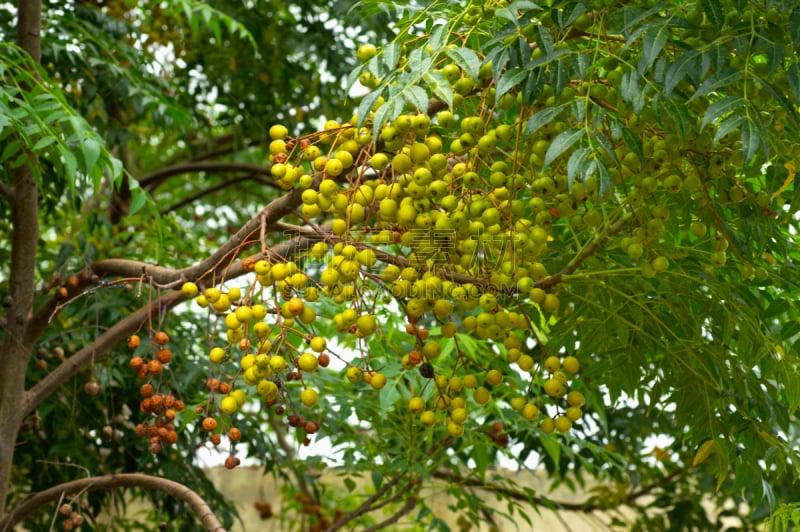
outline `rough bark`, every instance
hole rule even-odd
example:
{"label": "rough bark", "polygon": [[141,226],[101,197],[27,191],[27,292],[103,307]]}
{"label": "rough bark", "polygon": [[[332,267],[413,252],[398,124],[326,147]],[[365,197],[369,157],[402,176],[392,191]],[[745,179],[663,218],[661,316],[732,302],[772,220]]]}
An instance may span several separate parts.
{"label": "rough bark", "polygon": [[205,501],[195,492],[186,486],[170,480],[139,473],[130,473],[86,478],[64,483],[35,494],[26,499],[4,518],[0,518],[0,532],[11,530],[14,525],[20,523],[29,515],[33,513],[46,504],[93,490],[108,490],[124,487],[129,487],[161,491],[187,504],[203,524],[206,531],[211,532],[226,532],[224,528]]}
{"label": "rough bark", "polygon": [[[11,261],[9,273],[9,304],[6,316],[6,325],[0,351],[0,518],[4,514],[5,504],[10,485],[10,477],[15,443],[22,420],[22,409],[26,368],[31,356],[33,344],[26,338],[25,330],[31,317],[35,286],[36,248],[39,234],[38,219],[38,190],[35,178],[36,159],[31,156],[26,164],[15,170],[13,177],[11,207],[12,232],[11,237]],[[41,1],[19,0],[18,5],[18,21],[17,44],[38,63],[40,56]]]}

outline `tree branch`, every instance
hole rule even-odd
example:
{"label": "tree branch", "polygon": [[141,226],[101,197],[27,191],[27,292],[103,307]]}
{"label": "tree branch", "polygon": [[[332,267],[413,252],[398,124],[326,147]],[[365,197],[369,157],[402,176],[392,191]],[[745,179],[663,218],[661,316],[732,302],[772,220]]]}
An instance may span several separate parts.
{"label": "tree branch", "polygon": [[59,500],[63,497],[68,497],[78,495],[86,491],[103,490],[111,490],[122,487],[147,489],[160,491],[185,503],[204,525],[206,532],[225,532],[225,529],[216,517],[208,504],[194,491],[182,484],[171,480],[139,473],[129,473],[85,478],[64,483],[34,494],[21,503],[0,522],[0,531],[5,532],[13,529],[14,525],[20,523],[28,516],[46,504]]}
{"label": "tree branch", "polygon": [[152,316],[164,313],[186,299],[180,292],[172,292],[141,308],[112,326],[93,342],[87,345],[64,361],[54,370],[39,381],[25,394],[23,408],[23,415],[29,415],[47,397],[67,380],[75,375],[87,364],[93,359],[103,355],[115,345],[140,328]]}
{"label": "tree branch", "polygon": [[302,190],[298,188],[271,202],[245,224],[240,230],[221,246],[208,258],[192,266],[178,270],[125,259],[110,259],[97,262],[92,265],[92,270],[100,276],[143,277],[159,285],[167,285],[184,280],[202,281],[209,277],[213,279],[220,272],[233,262],[262,224],[269,228],[300,205]]}
{"label": "tree branch", "polygon": [[404,474],[398,474],[386,483],[364,502],[359,507],[345,515],[328,528],[326,532],[335,532],[351,521],[364,514],[369,512],[373,504],[389,490],[397,484],[403,478]]}
{"label": "tree branch", "polygon": [[364,532],[375,532],[386,529],[390,525],[398,521],[403,516],[412,511],[418,502],[416,497],[410,496],[403,507],[402,507],[391,516],[383,521],[365,529]]}
{"label": "tree branch", "polygon": [[245,172],[253,176],[262,175],[271,177],[270,168],[271,167],[244,163],[228,162],[190,162],[164,168],[150,174],[139,179],[140,187],[151,192],[167,179],[171,177],[183,174],[204,172],[209,173],[240,172]]}

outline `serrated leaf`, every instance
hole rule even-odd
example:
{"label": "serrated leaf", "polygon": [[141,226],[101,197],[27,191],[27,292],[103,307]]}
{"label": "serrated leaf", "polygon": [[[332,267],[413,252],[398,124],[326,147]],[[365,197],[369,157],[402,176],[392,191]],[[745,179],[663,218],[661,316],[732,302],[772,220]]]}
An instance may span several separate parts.
{"label": "serrated leaf", "polygon": [[718,89],[733,83],[744,77],[744,72],[733,69],[727,69],[727,70],[713,74],[705,80],[689,99],[687,103]]}
{"label": "serrated leaf", "polygon": [[467,48],[459,47],[461,48],[455,48],[447,49],[447,54],[454,62],[457,65],[469,76],[476,80],[478,79],[480,64],[480,60],[475,52]]}
{"label": "serrated leaf", "polygon": [[381,90],[373,90],[363,97],[357,109],[357,127],[361,128],[371,111],[374,105],[381,96]]}
{"label": "serrated leaf", "polygon": [[81,145],[81,149],[85,165],[84,169],[87,174],[91,173],[96,164],[99,157],[102,146],[96,139],[90,137],[85,139]]}
{"label": "serrated leaf", "polygon": [[639,66],[639,71],[643,73],[649,69],[652,65],[665,45],[671,33],[667,25],[665,24],[657,28],[650,28],[645,34],[642,47],[642,54]]}
{"label": "serrated leaf", "polygon": [[620,164],[616,153],[614,150],[613,145],[607,138],[604,134],[598,131],[594,132],[592,137],[604,150],[609,157],[617,164]]}
{"label": "serrated leaf", "polygon": [[40,139],[33,147],[33,151],[40,151],[58,141],[57,137],[51,136],[47,136]]}
{"label": "serrated leaf", "polygon": [[388,71],[394,70],[399,60],[401,53],[401,44],[397,40],[383,47],[381,55],[383,63]]}
{"label": "serrated leaf", "polygon": [[715,144],[732,133],[731,132],[735,131],[744,120],[744,115],[733,115],[722,121],[717,129],[717,131],[714,135],[714,144]]}
{"label": "serrated leaf", "polygon": [[443,47],[445,43],[447,34],[448,26],[443,24],[441,25],[434,26],[430,33],[428,43],[431,47],[435,53]]}
{"label": "serrated leaf", "polygon": [[787,80],[796,104],[800,103],[800,64],[796,63],[790,66],[787,70]]}
{"label": "serrated leaf", "polygon": [[743,155],[745,164],[749,163],[753,159],[765,140],[762,136],[762,131],[754,121],[748,117],[743,120],[741,127],[741,135]]}
{"label": "serrated leaf", "polygon": [[725,21],[725,16],[724,11],[718,0],[701,0],[701,4],[712,25],[721,29]]}
{"label": "serrated leaf", "polygon": [[526,139],[546,124],[555,119],[564,109],[569,104],[565,103],[552,107],[545,108],[531,116],[526,125],[524,137]]}
{"label": "serrated leaf", "polygon": [[716,440],[710,439],[701,444],[694,456],[692,462],[691,467],[694,468],[706,461],[713,451],[716,444]]}
{"label": "serrated leaf", "polygon": [[507,92],[520,84],[530,72],[522,69],[513,69],[505,72],[496,84],[496,99],[498,100]]}
{"label": "serrated leaf", "polygon": [[348,93],[352,88],[357,80],[358,80],[361,73],[361,66],[358,66],[351,71],[346,79],[345,88],[345,92]]}
{"label": "serrated leaf", "polygon": [[145,204],[147,201],[147,194],[143,190],[139,189],[131,189],[131,203],[129,209],[129,215],[132,215],[139,211]]}
{"label": "serrated leaf", "polygon": [[428,101],[427,93],[420,87],[416,86],[409,86],[404,89],[402,93],[407,102],[414,106],[422,113],[426,113]]}
{"label": "serrated leaf", "polygon": [[700,128],[702,130],[707,125],[714,122],[720,117],[737,109],[747,103],[745,99],[739,96],[729,96],[709,106],[704,115]]}
{"label": "serrated leaf", "polygon": [[556,21],[560,28],[563,29],[572,24],[575,20],[586,12],[586,6],[580,2],[571,4],[573,10],[568,10],[569,5],[561,9],[556,10]]}
{"label": "serrated leaf", "polygon": [[586,130],[583,128],[569,128],[558,135],[551,143],[546,153],[543,166],[546,167],[567,150],[573,146],[582,138],[586,135]]}
{"label": "serrated leaf", "polygon": [[586,163],[592,153],[591,148],[585,146],[574,151],[569,158],[567,163],[568,181],[568,187],[571,189],[575,178],[583,172]]}
{"label": "serrated leaf", "polygon": [[449,83],[441,74],[434,72],[423,72],[423,79],[427,85],[436,96],[443,101],[450,107],[452,107],[453,94],[451,85]]}
{"label": "serrated leaf", "polygon": [[553,94],[557,99],[561,94],[563,88],[566,87],[570,80],[569,69],[565,62],[561,61],[558,61],[550,66],[551,83],[553,90]]}
{"label": "serrated leaf", "polygon": [[595,159],[599,177],[598,198],[601,199],[606,196],[606,192],[613,190],[613,180],[606,164],[600,159]]}
{"label": "serrated leaf", "polygon": [[664,91],[666,96],[670,96],[672,92],[677,85],[687,74],[692,69],[694,61],[700,56],[700,52],[696,50],[689,50],[673,62],[667,69],[664,80]]}
{"label": "serrated leaf", "polygon": [[644,156],[643,145],[640,137],[627,127],[623,126],[622,131],[622,137],[627,147],[637,155],[643,168],[646,164]]}

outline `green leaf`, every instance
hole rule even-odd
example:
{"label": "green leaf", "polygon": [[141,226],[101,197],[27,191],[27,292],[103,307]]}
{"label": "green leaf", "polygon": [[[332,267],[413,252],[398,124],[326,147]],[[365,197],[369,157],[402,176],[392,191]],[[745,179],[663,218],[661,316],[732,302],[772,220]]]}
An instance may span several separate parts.
{"label": "green leaf", "polygon": [[694,62],[700,55],[700,51],[692,49],[682,55],[671,64],[667,69],[664,80],[664,89],[665,95],[669,97],[677,85],[691,70],[694,66]]}
{"label": "green leaf", "polygon": [[720,4],[719,0],[701,0],[701,4],[705,12],[709,18],[709,20],[713,27],[721,28],[725,21],[725,16],[723,8]]}
{"label": "green leaf", "polygon": [[131,202],[129,210],[129,215],[132,215],[139,211],[145,204],[148,198],[148,194],[139,188],[131,188]]}
{"label": "green leaf", "polygon": [[540,441],[545,450],[552,461],[557,466],[560,460],[561,452],[561,445],[557,438],[544,434],[540,437]]}
{"label": "green leaf", "polygon": [[347,490],[351,493],[356,489],[356,483],[348,476],[349,477],[344,477],[343,482],[344,483]]}
{"label": "green leaf", "polygon": [[729,96],[709,106],[705,113],[702,121],[700,127],[701,130],[707,125],[714,122],[719,118],[739,108],[748,102],[740,96]]}
{"label": "green leaf", "polygon": [[568,178],[568,187],[571,189],[576,176],[583,173],[587,166],[589,159],[593,152],[590,147],[584,146],[574,151],[568,160],[567,166]]}
{"label": "green leaf", "polygon": [[394,70],[398,62],[401,55],[401,45],[397,40],[385,46],[382,50],[382,57],[383,63],[388,71]]}
{"label": "green leaf", "polygon": [[516,68],[506,71],[498,81],[496,88],[496,99],[498,100],[507,92],[521,83],[529,73],[529,71]]}
{"label": "green leaf", "polygon": [[667,25],[664,24],[657,28],[650,27],[645,34],[643,41],[642,54],[638,68],[639,72],[643,73],[649,69],[652,65],[665,45],[671,33]]}
{"label": "green leaf", "polygon": [[57,137],[51,136],[46,136],[37,141],[33,148],[33,151],[40,151],[58,141]]}
{"label": "green leaf", "polygon": [[622,136],[624,141],[628,148],[638,156],[643,167],[646,162],[644,156],[643,144],[640,136],[636,134],[626,126],[623,126],[622,131]]}
{"label": "green leaf", "polygon": [[102,147],[101,143],[94,138],[90,137],[85,139],[81,145],[81,149],[85,165],[84,169],[87,174],[91,174],[99,158]]}
{"label": "green leaf", "polygon": [[357,109],[357,127],[361,127],[370,113],[374,105],[381,95],[382,91],[375,89],[363,97]]}
{"label": "green leaf", "polygon": [[564,103],[559,105],[545,108],[531,116],[527,122],[524,136],[526,139],[542,127],[556,118],[564,110],[568,103]]}
{"label": "green leaf", "polygon": [[478,79],[480,64],[480,60],[475,52],[467,48],[459,47],[461,48],[451,48],[447,49],[447,55],[469,76],[476,80]]}
{"label": "green leaf", "polygon": [[431,47],[435,53],[443,47],[446,42],[448,26],[444,24],[435,26],[431,31],[428,43]]}
{"label": "green leaf", "polygon": [[732,69],[728,69],[721,72],[716,73],[708,77],[692,95],[687,102],[690,102],[698,98],[718,89],[729,85],[743,78],[745,73],[743,71]]}
{"label": "green leaf", "polygon": [[448,81],[440,74],[436,72],[425,72],[423,75],[423,79],[427,85],[436,96],[443,101],[450,107],[452,108],[453,95],[452,88]]}
{"label": "green leaf", "polygon": [[800,64],[794,62],[787,70],[787,80],[796,104],[797,103],[800,103]]}
{"label": "green leaf", "polygon": [[761,130],[755,122],[747,116],[742,122],[741,126],[742,144],[743,157],[746,164],[750,162],[755,156],[765,139],[763,139]]}
{"label": "green leaf", "polygon": [[543,166],[546,167],[567,150],[573,146],[582,138],[586,135],[586,129],[582,128],[569,128],[558,135],[552,142],[548,148],[545,158]]}
{"label": "green leaf", "polygon": [[407,101],[421,112],[426,113],[428,101],[427,93],[420,87],[411,85],[405,88],[402,93],[403,96]]}

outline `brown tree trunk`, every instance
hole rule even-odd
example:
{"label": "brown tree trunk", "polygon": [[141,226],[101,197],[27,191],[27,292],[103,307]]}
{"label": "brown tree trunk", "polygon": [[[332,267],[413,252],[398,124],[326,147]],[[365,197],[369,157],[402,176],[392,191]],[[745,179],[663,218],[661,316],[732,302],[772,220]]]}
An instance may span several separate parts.
{"label": "brown tree trunk", "polygon": [[[10,487],[10,475],[15,444],[23,416],[24,387],[26,370],[31,356],[34,340],[26,336],[26,329],[32,313],[35,283],[36,251],[39,233],[38,218],[38,188],[34,177],[37,160],[31,156],[25,165],[15,170],[13,177],[12,194],[9,198],[12,212],[11,261],[9,274],[9,303],[6,316],[6,326],[0,350],[0,518],[4,515],[7,495]],[[18,15],[17,42],[36,62],[40,61],[41,0],[18,0]]]}

